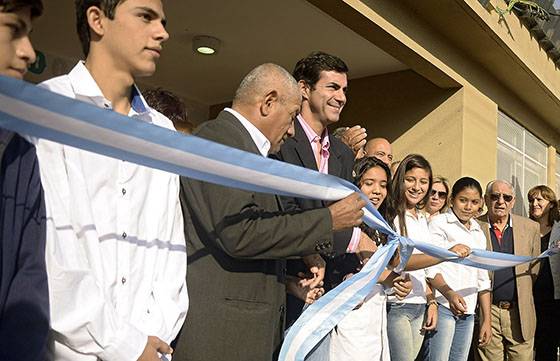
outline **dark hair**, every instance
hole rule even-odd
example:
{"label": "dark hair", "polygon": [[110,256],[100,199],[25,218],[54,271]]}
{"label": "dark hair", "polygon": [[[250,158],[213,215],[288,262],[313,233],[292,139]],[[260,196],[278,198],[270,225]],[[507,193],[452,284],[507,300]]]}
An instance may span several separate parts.
{"label": "dark hair", "polygon": [[[539,185],[532,188],[528,191],[528,200],[530,204],[539,192],[542,197],[550,202],[551,206],[549,212],[548,223],[549,227],[553,225],[555,221],[559,221],[560,219],[559,204],[556,198],[554,191],[546,185]],[[534,218],[530,214],[530,218],[536,221],[539,221]]]}
{"label": "dark hair", "polygon": [[2,7],[1,13],[2,12],[6,13],[10,12],[14,12],[20,10],[20,9],[29,7],[31,12],[31,18],[35,18],[41,16],[43,11],[43,5],[42,0],[0,0],[0,7]]}
{"label": "dark hair", "polygon": [[107,17],[112,20],[114,20],[115,10],[118,5],[127,0],[75,0],[76,22],[77,31],[84,55],[87,57],[89,53],[91,38],[90,29],[87,17],[87,10],[93,6],[100,8]]}
{"label": "dark hair", "polygon": [[371,156],[362,158],[355,163],[352,174],[353,176],[353,181],[356,186],[361,187],[362,178],[367,171],[372,168],[377,167],[382,168],[386,175],[387,179],[387,196],[379,207],[378,210],[379,212],[391,226],[393,219],[390,219],[390,215],[392,212],[387,211],[390,206],[392,196],[391,191],[391,173],[389,167],[382,161],[375,157]]}
{"label": "dark hair", "polygon": [[409,154],[400,163],[394,175],[391,189],[392,195],[392,203],[389,211],[395,213],[391,215],[393,218],[398,218],[400,234],[404,236],[408,236],[405,222],[406,202],[404,183],[405,181],[405,173],[415,168],[420,168],[426,170],[429,175],[429,179],[428,190],[422,200],[418,203],[417,208],[422,208],[429,199],[431,186],[433,181],[432,176],[432,170],[430,164],[422,155],[414,154]]}
{"label": "dark hair", "polygon": [[467,188],[472,188],[479,192],[480,197],[482,198],[483,194],[482,188],[480,184],[476,179],[469,177],[462,177],[455,182],[452,188],[451,194],[451,198],[453,198],[457,196],[460,192]]}
{"label": "dark hair", "polygon": [[[388,211],[391,204],[391,173],[389,167],[382,161],[375,157],[371,156],[369,157],[363,157],[355,162],[352,174],[354,183],[357,187],[361,187],[362,179],[367,171],[376,167],[380,167],[385,173],[387,180],[387,194],[384,200],[377,209],[381,215],[393,229],[393,219],[389,216],[395,212]],[[387,235],[379,232],[370,227],[365,223],[361,223],[360,227],[361,230],[379,245],[387,243]]]}
{"label": "dark hair", "polygon": [[187,119],[187,112],[185,104],[178,96],[171,92],[160,88],[150,89],[143,92],[144,97],[149,106],[161,113],[172,121],[176,129],[182,132],[190,134],[194,127]]}
{"label": "dark hair", "polygon": [[320,51],[317,51],[310,54],[296,63],[293,73],[294,78],[298,81],[303,81],[313,89],[319,79],[322,71],[334,71],[338,73],[348,73],[348,67],[340,58]]}

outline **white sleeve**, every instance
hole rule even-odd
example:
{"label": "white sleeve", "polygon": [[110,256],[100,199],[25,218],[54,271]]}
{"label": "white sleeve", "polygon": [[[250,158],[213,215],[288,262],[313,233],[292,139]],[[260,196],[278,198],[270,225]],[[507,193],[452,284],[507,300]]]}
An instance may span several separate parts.
{"label": "white sleeve", "polygon": [[176,177],[177,191],[177,195],[175,199],[174,212],[169,212],[171,216],[169,222],[168,226],[171,230],[171,245],[165,260],[159,263],[162,268],[159,270],[153,291],[153,299],[150,300],[152,311],[149,316],[148,321],[157,331],[154,333],[161,339],[168,343],[174,340],[184,323],[186,316],[189,302],[186,281],[187,266],[186,257],[187,259],[184,232],[184,222],[179,197],[179,176]]}
{"label": "white sleeve", "polygon": [[[435,219],[429,223],[430,239],[430,243],[436,246],[440,247],[447,248],[448,240],[446,232],[443,228],[439,223],[437,219]],[[427,278],[432,279],[439,273],[443,275],[441,264],[440,264],[425,268],[426,276]]]}

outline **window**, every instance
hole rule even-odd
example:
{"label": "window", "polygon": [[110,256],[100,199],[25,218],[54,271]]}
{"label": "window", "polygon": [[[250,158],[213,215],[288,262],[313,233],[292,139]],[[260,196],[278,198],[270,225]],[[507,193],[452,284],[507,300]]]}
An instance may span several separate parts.
{"label": "window", "polygon": [[[527,216],[527,193],[529,189],[537,185],[546,184],[547,145],[503,113],[499,111],[498,124],[498,135],[497,144],[498,148],[497,163],[497,175],[498,179],[504,179],[510,181],[513,185],[515,189],[516,203],[512,213],[520,215]],[[557,177],[560,177],[560,167],[557,166]]]}

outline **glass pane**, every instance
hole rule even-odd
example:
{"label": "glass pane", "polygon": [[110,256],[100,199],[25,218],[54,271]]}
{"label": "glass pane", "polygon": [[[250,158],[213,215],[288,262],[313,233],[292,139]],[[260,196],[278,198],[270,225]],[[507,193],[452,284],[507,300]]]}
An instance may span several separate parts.
{"label": "glass pane", "polygon": [[532,158],[543,165],[546,165],[547,153],[547,148],[546,144],[541,141],[533,135],[526,131],[525,138],[525,153]]}
{"label": "glass pane", "polygon": [[508,146],[498,142],[497,155],[497,179],[501,179],[506,180],[510,182],[515,185],[515,182],[519,182],[518,178],[522,177],[522,155],[521,155]]}
{"label": "glass pane", "polygon": [[519,125],[505,114],[499,111],[498,122],[498,137],[514,147],[519,150],[523,152],[523,136],[524,128]]}

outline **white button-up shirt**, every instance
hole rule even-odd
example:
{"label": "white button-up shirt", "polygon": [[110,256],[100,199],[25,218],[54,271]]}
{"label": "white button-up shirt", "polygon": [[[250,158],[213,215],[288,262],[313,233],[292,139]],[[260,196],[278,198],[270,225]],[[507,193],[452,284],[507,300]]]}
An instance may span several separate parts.
{"label": "white button-up shirt", "polygon": [[235,116],[249,133],[251,137],[258,149],[260,154],[265,157],[267,157],[271,147],[271,143],[261,131],[253,124],[242,115],[238,112],[230,108],[225,108],[224,110]]}
{"label": "white button-up shirt", "polygon": [[[35,141],[47,208],[47,243],[46,256],[49,286],[52,328],[55,341],[53,351],[55,360],[136,360],[144,349],[149,335],[154,335],[169,343],[175,338],[185,319],[188,306],[186,282],[186,253],[182,214],[179,201],[179,177],[175,175],[40,139]],[[104,96],[85,66],[80,61],[69,74],[49,80],[40,86],[58,93],[111,110],[111,104]],[[138,90],[134,87],[130,117],[172,129],[172,123],[145,103]]]}
{"label": "white button-up shirt", "polygon": [[[430,268],[429,277],[432,278],[438,273],[440,273],[449,287],[463,297],[467,305],[467,314],[474,314],[477,302],[478,292],[491,289],[491,287],[488,271],[451,262],[444,262]],[[434,244],[447,249],[457,244],[463,244],[468,246],[472,249],[486,249],[487,245],[485,235],[477,221],[473,219],[470,220],[469,230],[461,223],[450,208],[448,212],[435,216],[430,222],[429,227]],[[449,309],[449,303],[446,298],[436,291],[436,301]]]}
{"label": "white button-up shirt", "polygon": [[[388,296],[388,302],[399,302],[415,304],[419,304],[426,303],[426,283],[427,269],[422,269],[418,270],[405,272],[410,275],[412,283],[412,290],[404,299],[398,300],[396,296]],[[427,215],[421,211],[416,212],[416,217],[407,210],[405,213],[405,221],[408,237],[409,239],[425,242],[430,242],[430,233],[428,227]],[[396,232],[400,234],[399,220],[397,216],[394,221]],[[413,254],[423,253],[415,249],[414,249]]]}

